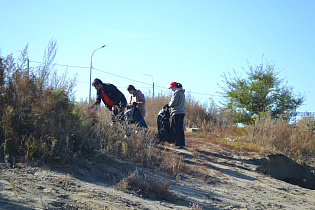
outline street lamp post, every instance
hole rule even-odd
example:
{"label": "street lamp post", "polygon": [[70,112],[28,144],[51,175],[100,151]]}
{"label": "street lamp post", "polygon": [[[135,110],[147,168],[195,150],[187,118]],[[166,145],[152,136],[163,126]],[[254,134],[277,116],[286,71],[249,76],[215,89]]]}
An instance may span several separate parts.
{"label": "street lamp post", "polygon": [[152,80],[153,88],[153,100],[154,98],[154,80],[152,75],[146,74],[144,74],[142,75],[151,76]]}
{"label": "street lamp post", "polygon": [[104,45],[100,47],[93,51],[93,52],[91,56],[90,71],[90,81],[89,96],[89,103],[90,105],[91,97],[91,81],[92,67],[93,69],[92,64],[92,59],[93,55],[95,52],[96,51],[100,49],[105,47],[107,45]]}

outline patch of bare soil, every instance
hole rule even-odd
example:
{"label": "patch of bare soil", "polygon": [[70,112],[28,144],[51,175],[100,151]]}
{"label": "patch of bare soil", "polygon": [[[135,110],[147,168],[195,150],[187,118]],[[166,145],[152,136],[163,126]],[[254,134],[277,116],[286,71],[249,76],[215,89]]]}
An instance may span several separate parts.
{"label": "patch of bare soil", "polygon": [[[33,167],[16,164],[15,168],[9,168],[4,162],[0,166],[0,209],[199,209],[315,209],[315,191],[310,187],[314,179],[314,173],[312,168],[308,166],[303,167],[291,160],[281,156],[273,156],[261,155],[251,152],[241,152],[223,149],[217,145],[201,143],[191,148],[180,150],[166,146],[165,150],[173,150],[182,156],[191,169],[190,173],[171,177],[164,173],[148,169],[136,168],[126,163],[113,160],[104,156],[100,156],[93,160],[81,162],[77,164],[63,168],[58,168],[50,166]],[[154,195],[145,197],[137,192],[125,192],[114,189],[114,185],[131,171],[136,171],[152,179],[170,180],[170,190],[174,196],[168,201],[155,199]],[[290,178],[284,174],[291,174]]]}

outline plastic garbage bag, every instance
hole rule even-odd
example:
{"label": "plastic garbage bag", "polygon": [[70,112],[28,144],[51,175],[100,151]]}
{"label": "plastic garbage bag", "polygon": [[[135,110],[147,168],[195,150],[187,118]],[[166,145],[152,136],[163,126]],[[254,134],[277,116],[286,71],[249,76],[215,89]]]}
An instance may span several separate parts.
{"label": "plastic garbage bag", "polygon": [[144,119],[139,110],[136,106],[136,103],[133,103],[133,105],[131,109],[127,110],[124,114],[125,115],[125,119],[128,123],[132,123],[136,124],[141,127],[147,128],[147,125]]}
{"label": "plastic garbage bag", "polygon": [[168,105],[165,105],[159,112],[157,116],[158,134],[160,142],[162,142],[166,141],[170,143],[175,143],[173,142],[172,142],[170,124],[170,114]]}

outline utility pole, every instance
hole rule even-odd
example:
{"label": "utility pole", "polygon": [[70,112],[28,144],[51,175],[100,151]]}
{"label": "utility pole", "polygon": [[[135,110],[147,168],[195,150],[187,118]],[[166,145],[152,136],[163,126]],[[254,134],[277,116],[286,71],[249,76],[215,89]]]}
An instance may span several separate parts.
{"label": "utility pole", "polygon": [[92,59],[93,55],[95,52],[96,51],[100,49],[105,47],[107,45],[104,45],[100,47],[93,51],[92,55],[91,56],[90,71],[90,80],[89,95],[89,103],[90,105],[91,97],[91,81],[92,67],[93,69],[92,64]]}
{"label": "utility pole", "polygon": [[154,98],[154,81],[153,83],[153,100]]}
{"label": "utility pole", "polygon": [[153,92],[152,98],[154,99],[154,80],[152,75],[146,74],[144,74],[142,75],[151,76],[152,80]]}

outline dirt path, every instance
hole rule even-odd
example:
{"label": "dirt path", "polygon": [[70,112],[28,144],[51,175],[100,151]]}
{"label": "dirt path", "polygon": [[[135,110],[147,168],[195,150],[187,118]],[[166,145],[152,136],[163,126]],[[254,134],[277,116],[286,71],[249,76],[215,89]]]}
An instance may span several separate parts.
{"label": "dirt path", "polygon": [[[20,167],[9,169],[2,163],[0,170],[0,209],[194,209],[238,209],[315,209],[315,190],[303,188],[271,177],[258,172],[258,168],[266,163],[266,158],[254,153],[242,153],[230,150],[224,150],[218,146],[210,144],[206,145],[200,144],[191,149],[183,150],[177,150],[173,148],[168,148],[183,156],[185,160],[192,168],[205,176],[191,175],[182,175],[172,179],[170,189],[178,198],[171,202],[156,200],[141,197],[135,193],[127,193],[113,189],[113,183],[125,175],[122,168],[126,171],[132,170],[124,166],[104,168],[92,162],[70,169],[71,173],[66,173],[61,170],[35,167]],[[162,177],[167,175],[146,169],[138,169],[142,173],[152,177],[157,176]]]}
{"label": "dirt path", "polygon": [[[315,209],[315,190],[312,190],[293,185],[258,172],[259,168],[268,161],[263,157],[254,153],[241,154],[234,151],[230,152],[214,145],[212,145],[211,149],[203,147],[201,149],[197,149],[198,153],[191,153],[189,150],[184,152],[180,151],[184,156],[186,160],[192,164],[198,165],[203,168],[212,179],[211,184],[207,184],[198,180],[193,180],[189,177],[182,185],[190,187],[192,191],[186,191],[189,197],[194,197],[195,199],[203,209],[291,209]],[[178,188],[176,191],[181,192]]]}

